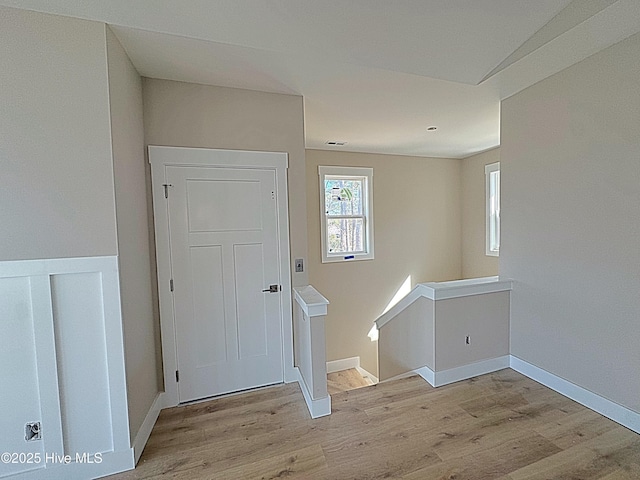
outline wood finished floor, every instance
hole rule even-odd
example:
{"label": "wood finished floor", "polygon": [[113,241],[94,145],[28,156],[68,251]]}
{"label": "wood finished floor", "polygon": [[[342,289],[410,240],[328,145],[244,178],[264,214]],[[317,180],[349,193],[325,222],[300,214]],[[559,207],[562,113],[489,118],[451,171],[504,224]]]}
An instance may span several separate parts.
{"label": "wood finished floor", "polygon": [[346,391],[373,385],[373,382],[367,378],[364,377],[354,368],[331,373],[327,375],[327,385],[328,393],[333,396],[334,395]]}
{"label": "wood finished floor", "polygon": [[376,479],[380,478],[417,479],[585,480],[590,479],[617,480],[640,479],[640,436],[584,407],[507,368],[502,371],[434,389],[417,376],[332,395],[332,416],[310,420],[298,384],[283,385],[245,394],[162,411],[137,468],[109,478],[113,480],[148,479]]}

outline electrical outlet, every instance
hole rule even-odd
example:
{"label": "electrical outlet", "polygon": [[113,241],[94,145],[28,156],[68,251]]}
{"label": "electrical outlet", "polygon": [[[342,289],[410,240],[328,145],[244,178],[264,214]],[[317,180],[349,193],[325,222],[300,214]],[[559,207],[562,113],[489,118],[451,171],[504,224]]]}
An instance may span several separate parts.
{"label": "electrical outlet", "polygon": [[470,337],[468,334],[465,339],[465,343],[466,345],[470,345],[471,342]]}
{"label": "electrical outlet", "polygon": [[304,259],[295,259],[295,271],[296,273],[300,273],[304,271],[303,260]]}
{"label": "electrical outlet", "polygon": [[40,422],[30,422],[25,425],[25,441],[29,442],[33,441],[42,439],[41,426]]}

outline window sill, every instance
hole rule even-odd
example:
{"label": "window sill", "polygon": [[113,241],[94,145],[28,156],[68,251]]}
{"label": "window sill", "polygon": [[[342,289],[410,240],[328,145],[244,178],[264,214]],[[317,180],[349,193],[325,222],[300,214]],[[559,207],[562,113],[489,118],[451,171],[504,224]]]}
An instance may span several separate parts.
{"label": "window sill", "polygon": [[369,254],[350,254],[344,255],[326,256],[328,257],[323,256],[322,263],[339,263],[359,261],[366,260],[373,260],[374,258],[373,253]]}

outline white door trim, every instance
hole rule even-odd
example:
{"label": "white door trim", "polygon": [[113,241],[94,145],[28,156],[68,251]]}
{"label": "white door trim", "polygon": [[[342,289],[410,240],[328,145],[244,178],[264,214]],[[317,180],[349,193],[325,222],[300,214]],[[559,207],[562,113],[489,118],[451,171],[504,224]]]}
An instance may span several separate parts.
{"label": "white door trim", "polygon": [[[274,169],[276,176],[276,204],[278,220],[279,251],[282,289],[280,297],[282,316],[282,332],[284,381],[288,383],[297,380],[294,364],[293,353],[292,310],[287,178],[288,154],[280,152],[264,152],[157,146],[148,146],[151,167],[156,246],[157,268],[165,393],[163,407],[177,406],[179,402],[178,387],[175,376],[177,368],[177,357],[173,297],[170,291],[171,270],[168,215],[167,202],[165,198],[165,171],[167,166],[196,166],[216,168],[228,167],[254,169]],[[215,161],[211,158],[215,151]]]}

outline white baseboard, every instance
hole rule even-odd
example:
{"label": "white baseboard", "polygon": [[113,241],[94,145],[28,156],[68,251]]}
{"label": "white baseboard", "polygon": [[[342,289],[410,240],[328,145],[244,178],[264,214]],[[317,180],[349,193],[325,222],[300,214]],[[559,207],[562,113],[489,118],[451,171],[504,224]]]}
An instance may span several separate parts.
{"label": "white baseboard", "polygon": [[509,368],[510,364],[509,354],[504,356],[485,360],[470,364],[450,369],[435,372],[434,379],[435,383],[433,385],[437,387],[485,374],[494,372],[502,369]]}
{"label": "white baseboard", "polygon": [[422,367],[409,373],[419,375],[432,386],[437,387],[460,381],[507,368],[510,366],[510,356],[506,355],[501,357],[485,360],[471,364],[446,370],[435,372],[427,367]]}
{"label": "white baseboard", "polygon": [[311,394],[298,368],[295,368],[298,378],[298,382],[304,397],[307,407],[312,418],[317,418],[331,414],[331,398],[329,394],[327,397],[315,400],[311,396]]}
{"label": "white baseboard", "polygon": [[353,368],[357,369],[360,368],[360,356],[330,361],[326,362],[327,373],[333,373]]}
{"label": "white baseboard", "polygon": [[435,386],[436,381],[435,378],[435,374],[432,370],[425,366],[411,372],[409,373],[412,374],[417,374],[421,377],[428,383],[432,386]]}
{"label": "white baseboard", "polygon": [[429,372],[434,373],[426,367],[421,368],[416,370],[410,371],[379,381],[379,383],[385,383],[406,378],[417,375],[421,376],[422,378],[426,380],[431,384],[431,383],[425,376]]}
{"label": "white baseboard", "polygon": [[640,414],[618,404],[568,381],[536,366],[511,355],[510,358],[510,367],[514,370],[589,408],[632,430],[637,433],[640,433]]}
{"label": "white baseboard", "polygon": [[396,376],[385,381],[397,380],[416,374],[420,376],[432,386],[437,387],[507,368],[510,368],[553,390],[618,423],[635,432],[640,434],[640,414],[621,405],[583,388],[510,354],[500,357],[479,362],[439,372],[435,372],[427,367],[422,367],[416,370]]}
{"label": "white baseboard", "polygon": [[363,368],[359,366],[355,367],[355,368],[363,377],[367,378],[374,384],[380,383],[379,382],[379,378],[374,375]]}
{"label": "white baseboard", "polygon": [[154,427],[161,410],[163,408],[164,392],[159,392],[152,405],[134,439],[132,447],[133,447],[134,453],[135,464],[137,464]]}
{"label": "white baseboard", "polygon": [[370,380],[375,384],[379,383],[379,379],[377,377],[360,366],[360,356],[330,361],[326,361],[327,374],[333,373],[349,369],[355,369],[364,377]]}

